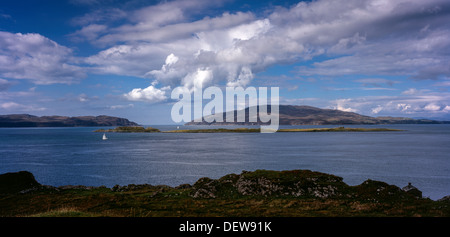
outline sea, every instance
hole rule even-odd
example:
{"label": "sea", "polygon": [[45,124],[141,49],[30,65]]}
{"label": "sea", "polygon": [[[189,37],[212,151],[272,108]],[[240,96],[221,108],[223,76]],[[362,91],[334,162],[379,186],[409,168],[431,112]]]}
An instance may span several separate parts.
{"label": "sea", "polygon": [[[435,201],[450,194],[450,125],[446,124],[412,125],[344,125],[348,127],[389,128],[400,129],[404,131],[386,132],[301,132],[279,133],[107,133],[108,140],[102,140],[103,133],[95,133],[96,127],[42,128],[0,128],[0,174],[9,172],[26,171],[32,172],[39,183],[53,186],[76,185],[113,187],[115,185],[144,184],[176,186],[182,184],[194,184],[200,177],[219,178],[228,174],[261,169],[272,170],[311,170],[340,176],[349,185],[358,185],[368,179],[385,182],[402,188],[410,183],[423,192],[423,196]],[[153,125],[162,131],[180,129],[221,128],[221,126],[201,126]],[[280,128],[296,128],[339,127],[338,126],[280,126]],[[222,126],[226,128],[235,128],[239,126]]]}

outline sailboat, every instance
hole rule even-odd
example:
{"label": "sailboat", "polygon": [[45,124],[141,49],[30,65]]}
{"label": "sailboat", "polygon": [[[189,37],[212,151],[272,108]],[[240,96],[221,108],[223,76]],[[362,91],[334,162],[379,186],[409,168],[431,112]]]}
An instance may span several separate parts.
{"label": "sailboat", "polygon": [[104,133],[102,139],[105,140],[107,140],[108,139]]}

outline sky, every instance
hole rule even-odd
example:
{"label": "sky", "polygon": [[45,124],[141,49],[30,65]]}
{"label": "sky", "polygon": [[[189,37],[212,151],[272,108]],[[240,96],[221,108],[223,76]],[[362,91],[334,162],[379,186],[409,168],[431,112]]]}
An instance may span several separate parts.
{"label": "sky", "polygon": [[144,125],[172,124],[171,109],[176,101],[170,98],[172,90],[180,86],[190,90],[201,80],[204,88],[210,86],[279,87],[280,104],[308,105],[326,109],[336,109],[372,116],[394,116],[450,120],[450,17],[450,0],[348,0],[282,1],[192,0],[153,1],[135,0],[126,1],[110,0],[17,0],[0,2],[0,114],[62,115],[67,116],[104,115],[123,117]]}

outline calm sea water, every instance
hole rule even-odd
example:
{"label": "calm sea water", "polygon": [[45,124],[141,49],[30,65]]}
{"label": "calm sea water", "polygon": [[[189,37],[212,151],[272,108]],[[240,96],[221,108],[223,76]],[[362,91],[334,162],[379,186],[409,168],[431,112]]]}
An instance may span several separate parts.
{"label": "calm sea water", "polygon": [[[198,134],[180,133],[176,134],[164,133],[109,133],[106,141],[101,140],[103,133],[94,133],[95,128],[0,128],[0,173],[13,172],[24,170],[32,172],[39,183],[55,186],[67,185],[106,186],[149,183],[154,185],[163,184],[174,186],[185,183],[193,183],[201,177],[217,178],[230,173],[240,173],[244,170],[252,171],[258,169],[283,170],[306,169],[328,173],[343,177],[345,182],[350,185],[357,185],[368,179],[378,180],[401,187],[405,186],[410,182],[421,190],[425,196],[435,200],[450,194],[450,125],[385,125],[381,126],[365,126],[406,129],[401,132],[367,132],[355,133],[343,132],[259,134],[261,133]],[[152,126],[164,130],[176,129],[176,126]],[[197,129],[203,126],[181,126],[182,129]],[[321,126],[287,126],[303,128]]]}

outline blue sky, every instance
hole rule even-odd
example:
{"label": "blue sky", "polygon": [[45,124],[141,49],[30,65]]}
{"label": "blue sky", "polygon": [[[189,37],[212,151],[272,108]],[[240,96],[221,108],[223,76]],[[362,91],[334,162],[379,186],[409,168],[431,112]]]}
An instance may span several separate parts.
{"label": "blue sky", "polygon": [[142,124],[172,124],[170,113],[174,101],[169,98],[172,89],[179,86],[191,89],[196,80],[204,80],[204,86],[276,86],[280,88],[280,104],[306,105],[354,112],[371,116],[400,116],[418,118],[450,119],[450,2],[443,0],[410,0],[406,1],[362,0],[273,1],[193,0],[155,1],[132,0],[128,1],[108,0],[18,1],[0,2],[0,114],[26,113],[37,115],[107,115],[124,117]]}

